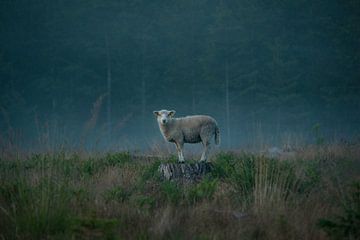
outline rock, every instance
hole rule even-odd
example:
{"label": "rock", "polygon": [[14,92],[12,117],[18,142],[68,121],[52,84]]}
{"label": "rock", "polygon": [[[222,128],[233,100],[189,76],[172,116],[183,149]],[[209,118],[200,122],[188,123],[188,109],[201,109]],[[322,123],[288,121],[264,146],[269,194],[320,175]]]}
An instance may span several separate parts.
{"label": "rock", "polygon": [[188,181],[192,182],[200,180],[205,174],[209,173],[213,169],[213,165],[210,163],[205,162],[203,163],[163,163],[159,166],[158,170],[160,173],[161,177],[165,180],[173,180]]}

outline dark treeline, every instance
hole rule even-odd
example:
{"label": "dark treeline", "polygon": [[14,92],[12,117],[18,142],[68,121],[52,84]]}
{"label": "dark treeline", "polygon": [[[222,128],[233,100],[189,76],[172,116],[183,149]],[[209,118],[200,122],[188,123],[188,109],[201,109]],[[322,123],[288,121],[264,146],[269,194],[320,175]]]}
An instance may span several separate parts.
{"label": "dark treeline", "polygon": [[162,138],[151,111],[164,108],[176,110],[178,116],[194,114],[211,114],[218,120],[222,133],[222,147],[250,146],[255,143],[280,144],[290,135],[302,141],[313,141],[312,137],[341,138],[357,137],[360,127],[360,5],[358,0],[318,1],[307,0],[289,1],[239,0],[200,1],[90,0],[69,1],[59,0],[34,0],[30,1],[2,0],[0,4],[0,122],[2,142],[9,138],[18,141],[24,146],[32,146],[46,140],[51,143],[67,142],[71,145],[130,147],[140,148]]}

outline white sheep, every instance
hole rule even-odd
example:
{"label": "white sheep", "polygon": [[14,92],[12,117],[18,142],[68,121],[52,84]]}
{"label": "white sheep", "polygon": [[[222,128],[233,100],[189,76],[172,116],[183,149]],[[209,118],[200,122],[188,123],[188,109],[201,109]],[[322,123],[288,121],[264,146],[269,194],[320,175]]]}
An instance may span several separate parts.
{"label": "white sheep", "polygon": [[206,162],[207,160],[208,151],[210,150],[210,142],[211,138],[215,135],[215,143],[218,145],[220,141],[220,134],[218,126],[216,120],[209,116],[202,115],[198,115],[190,116],[179,118],[173,118],[176,112],[173,110],[170,111],[166,110],[152,112],[156,115],[160,130],[163,136],[167,141],[175,143],[178,155],[179,162],[182,163],[184,162],[184,158],[182,150],[184,143],[197,143],[202,142],[204,149],[200,161]]}

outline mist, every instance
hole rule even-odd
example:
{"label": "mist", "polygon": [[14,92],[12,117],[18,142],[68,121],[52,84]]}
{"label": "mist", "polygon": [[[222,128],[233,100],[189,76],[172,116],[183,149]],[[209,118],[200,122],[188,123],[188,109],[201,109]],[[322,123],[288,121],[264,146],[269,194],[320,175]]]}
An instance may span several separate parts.
{"label": "mist", "polygon": [[360,5],[358,1],[263,1],[259,0],[199,1],[105,1],[95,0],[71,1],[55,0],[13,1],[3,0],[0,4],[0,139],[2,147],[16,146],[25,149],[38,149],[61,146],[102,150],[146,150],[156,144],[164,144],[152,110],[175,109],[177,117],[195,114],[211,115],[218,121],[221,133],[221,149],[261,148],[267,146],[315,144],[320,142],[359,141],[360,125]]}

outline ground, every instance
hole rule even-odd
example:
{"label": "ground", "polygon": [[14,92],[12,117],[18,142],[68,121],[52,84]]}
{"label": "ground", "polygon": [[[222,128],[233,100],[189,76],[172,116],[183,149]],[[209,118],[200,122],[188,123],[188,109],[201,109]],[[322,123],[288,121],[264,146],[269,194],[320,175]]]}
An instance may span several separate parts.
{"label": "ground", "polygon": [[35,154],[6,153],[1,156],[0,165],[0,239],[7,239],[345,239],[359,239],[360,207],[360,149],[358,144],[349,145],[309,146],[293,155],[283,158],[266,157],[262,154],[221,152],[212,157],[213,171],[195,183],[182,183],[162,180],[157,167],[163,162],[176,162],[176,156],[163,157],[135,156],[128,152],[111,153],[59,152]]}

